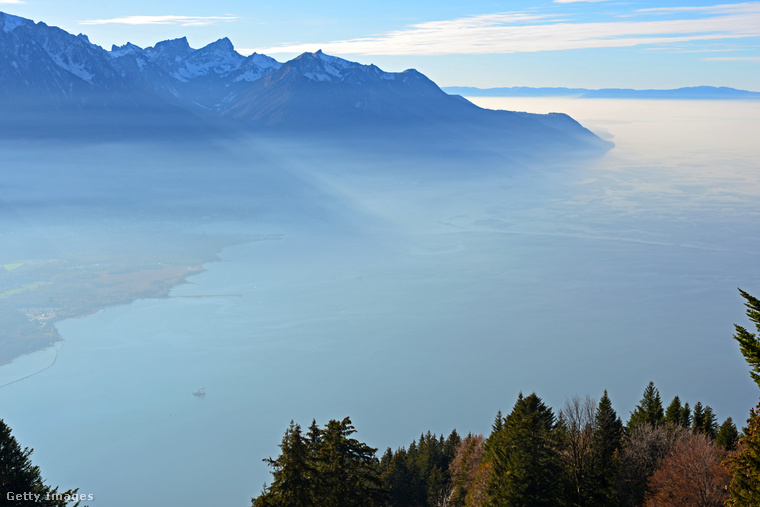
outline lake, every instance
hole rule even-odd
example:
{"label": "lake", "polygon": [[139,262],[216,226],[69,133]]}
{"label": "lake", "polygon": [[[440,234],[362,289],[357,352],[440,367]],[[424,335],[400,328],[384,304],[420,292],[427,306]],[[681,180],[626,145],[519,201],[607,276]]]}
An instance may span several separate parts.
{"label": "lake", "polygon": [[[557,411],[574,393],[599,398],[605,388],[624,421],[652,379],[667,405],[676,393],[684,402],[710,404],[721,422],[730,415],[740,425],[757,402],[757,392],[732,336],[734,323],[747,324],[737,287],[760,295],[760,145],[760,102],[488,98],[470,99],[484,107],[536,112],[564,111],[616,146],[608,155],[585,163],[499,173],[474,171],[435,177],[398,173],[373,173],[281,154],[278,161],[320,206],[291,213],[261,213],[180,225],[193,234],[262,234],[274,238],[230,246],[166,299],[144,299],[57,324],[64,341],[51,368],[0,389],[0,414],[23,445],[35,448],[33,458],[48,482],[95,496],[92,506],[247,505],[270,477],[262,458],[274,455],[291,418],[304,426],[350,416],[362,441],[379,448],[406,446],[423,432],[487,433],[498,409],[509,413],[519,392],[535,392]],[[50,363],[51,350],[0,367],[0,376],[8,382]],[[203,386],[207,396],[191,395]]]}

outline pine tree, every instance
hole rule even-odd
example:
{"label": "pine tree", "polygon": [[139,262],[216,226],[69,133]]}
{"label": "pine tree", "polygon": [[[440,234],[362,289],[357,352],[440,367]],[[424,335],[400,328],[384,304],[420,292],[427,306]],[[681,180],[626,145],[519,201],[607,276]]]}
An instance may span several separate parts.
{"label": "pine tree", "polygon": [[[729,489],[731,497],[727,505],[743,506],[748,505],[760,505],[760,404],[755,409],[750,411],[750,417],[747,421],[748,425],[739,439],[739,453],[729,459],[729,467],[733,475]],[[760,341],[756,334],[748,332],[743,326],[735,325],[736,332],[733,337],[739,343],[741,352],[751,368],[750,374],[753,380],[760,386]],[[746,314],[750,321],[754,323],[758,332],[760,332],[760,301],[743,290],[739,289],[740,294],[746,301]]]}
{"label": "pine tree", "polygon": [[[741,352],[751,368],[750,374],[753,380],[760,386],[760,340],[755,333],[751,333],[741,326],[735,325],[736,332],[732,337],[739,342]],[[760,332],[760,301],[743,290],[739,289],[740,294],[746,301],[745,306],[747,307],[746,314],[750,321],[754,323],[758,332]]]}
{"label": "pine tree", "polygon": [[302,435],[300,426],[292,421],[280,445],[281,453],[277,459],[268,458],[264,460],[272,468],[273,480],[271,486],[265,488],[260,496],[252,500],[253,507],[296,507],[300,506],[327,507],[338,505],[350,507],[382,505],[385,500],[385,493],[382,489],[379,474],[379,463],[375,456],[376,449],[349,437],[356,431],[347,416],[343,421],[330,420],[323,430],[313,422],[306,437]]}
{"label": "pine tree", "polygon": [[710,406],[705,406],[704,413],[704,420],[701,431],[709,438],[714,441],[718,429],[717,424],[717,418],[713,410]]}
{"label": "pine tree", "polygon": [[750,412],[750,417],[747,422],[748,424],[739,440],[740,453],[728,459],[728,465],[732,475],[731,483],[729,487],[731,498],[726,504],[739,507],[760,505],[760,403],[756,408]]}
{"label": "pine tree", "polygon": [[410,486],[413,482],[413,471],[409,470],[406,449],[400,448],[394,453],[389,447],[383,456],[380,463],[381,479],[384,488],[388,493],[390,504],[395,506],[410,505],[415,505],[414,500],[414,491]]}
{"label": "pine tree", "polygon": [[691,427],[692,420],[691,409],[688,402],[684,404],[681,417],[682,427],[687,428]]}
{"label": "pine tree", "polygon": [[673,400],[667,408],[665,412],[665,423],[668,424],[683,426],[683,420],[682,422],[683,412],[683,408],[679,396],[676,395]]}
{"label": "pine tree", "polygon": [[489,448],[492,471],[487,490],[489,505],[497,506],[508,505],[556,505],[559,495],[558,480],[561,470],[559,463],[555,427],[555,418],[552,412],[535,393],[524,398],[521,393],[512,411],[503,421],[503,426],[498,434],[491,435]]}
{"label": "pine tree", "polygon": [[736,447],[739,436],[737,428],[731,417],[728,417],[720,427],[715,437],[715,443],[727,451],[733,451]]}
{"label": "pine tree", "polygon": [[302,434],[300,425],[291,421],[280,444],[281,454],[277,459],[268,458],[264,460],[272,469],[273,479],[272,484],[264,490],[261,495],[253,500],[253,507],[276,506],[306,507],[314,504],[315,484],[314,479],[316,472],[310,458],[310,449]]}
{"label": "pine tree", "polygon": [[692,421],[692,427],[693,431],[698,432],[704,432],[705,423],[706,421],[705,414],[703,406],[701,402],[697,402],[694,407]]}
{"label": "pine tree", "polygon": [[615,486],[619,461],[618,453],[621,446],[624,432],[623,423],[612,406],[611,401],[606,390],[599,402],[595,416],[594,427],[594,464],[593,475],[595,479],[597,499],[596,505],[610,505],[614,503]]}
{"label": "pine tree", "polygon": [[336,506],[369,506],[379,504],[384,497],[379,476],[379,463],[375,455],[377,450],[349,436],[357,432],[347,416],[342,421],[330,420],[322,432],[322,443],[315,453],[319,474],[319,486],[318,501],[313,505]]}
{"label": "pine tree", "polygon": [[[44,484],[39,467],[33,465],[30,456],[34,450],[27,448],[22,448],[4,421],[0,418],[0,495],[0,505],[11,505],[15,507],[47,506],[64,507],[71,502],[67,501],[78,494],[78,490],[69,490],[61,493],[57,489]],[[20,500],[10,499],[7,494],[27,494],[31,496]]]}
{"label": "pine tree", "polygon": [[642,399],[632,413],[628,423],[629,429],[636,425],[646,423],[654,425],[661,424],[664,420],[664,413],[659,392],[651,380],[644,392]]}

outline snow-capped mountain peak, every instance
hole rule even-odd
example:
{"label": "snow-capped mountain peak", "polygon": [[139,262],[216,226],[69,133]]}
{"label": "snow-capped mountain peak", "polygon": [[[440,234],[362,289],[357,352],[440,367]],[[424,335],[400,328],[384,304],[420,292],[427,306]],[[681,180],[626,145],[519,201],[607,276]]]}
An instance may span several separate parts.
{"label": "snow-capped mountain peak", "polygon": [[19,26],[35,24],[31,20],[12,15],[0,11],[0,26],[3,32],[7,33]]}
{"label": "snow-capped mountain peak", "polygon": [[113,58],[117,58],[131,53],[143,54],[142,48],[131,43],[129,42],[121,46],[112,45],[112,50],[111,48],[110,54]]}
{"label": "snow-capped mountain peak", "polygon": [[232,79],[236,82],[253,82],[279,69],[283,64],[268,56],[256,53],[252,53],[242,63]]}

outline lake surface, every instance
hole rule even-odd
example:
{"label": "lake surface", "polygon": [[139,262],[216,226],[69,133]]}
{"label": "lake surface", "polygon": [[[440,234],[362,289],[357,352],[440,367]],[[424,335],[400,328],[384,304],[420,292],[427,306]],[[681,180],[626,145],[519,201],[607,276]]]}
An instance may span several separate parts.
{"label": "lake surface", "polygon": [[[267,214],[186,227],[197,233],[270,234],[277,238],[229,247],[166,299],[139,301],[57,324],[64,341],[53,368],[0,389],[0,413],[23,445],[35,448],[33,459],[50,483],[95,495],[91,506],[248,505],[270,476],[261,458],[278,454],[277,446],[291,418],[305,426],[350,416],[361,440],[379,448],[405,446],[424,432],[488,432],[497,410],[509,412],[519,392],[535,392],[557,410],[574,393],[599,398],[606,388],[617,411],[625,420],[652,379],[667,403],[677,394],[692,405],[698,401],[713,407],[721,422],[729,415],[742,424],[758,395],[732,336],[734,323],[747,324],[737,286],[760,295],[760,145],[760,102],[734,102],[489,98],[473,98],[484,107],[540,112],[563,111],[617,146],[604,157],[587,164],[512,173],[434,178],[376,174],[293,161],[289,174],[315,189],[328,213],[273,219]],[[19,363],[0,367],[3,380],[23,375]],[[208,394],[200,399],[191,394],[202,386]],[[43,364],[52,356],[49,350],[35,364]]]}

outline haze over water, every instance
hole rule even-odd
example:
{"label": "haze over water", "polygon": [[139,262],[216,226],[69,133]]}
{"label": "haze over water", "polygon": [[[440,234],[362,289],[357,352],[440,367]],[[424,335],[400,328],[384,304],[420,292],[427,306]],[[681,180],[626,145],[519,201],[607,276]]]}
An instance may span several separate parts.
{"label": "haze over water", "polygon": [[[268,200],[257,213],[177,225],[194,233],[242,233],[266,235],[268,239],[224,248],[218,261],[173,290],[169,299],[141,300],[57,325],[65,341],[53,368],[0,389],[1,414],[24,446],[35,447],[33,458],[50,483],[94,494],[93,506],[247,505],[270,477],[261,459],[278,453],[277,445],[291,418],[303,425],[351,416],[361,440],[379,448],[405,446],[424,432],[488,432],[497,410],[509,412],[519,392],[535,392],[556,410],[574,393],[599,398],[606,388],[618,413],[626,419],[651,379],[667,404],[677,393],[685,402],[710,404],[721,421],[729,416],[742,423],[758,400],[732,335],[734,323],[746,324],[738,287],[760,295],[757,261],[760,250],[760,148],[753,137],[760,129],[760,102],[734,102],[478,98],[472,101],[486,107],[535,112],[563,111],[617,145],[605,157],[582,165],[486,170],[474,159],[466,174],[427,166],[416,172],[370,160],[363,166],[328,149],[315,158],[278,147],[258,148],[266,163],[282,167],[289,181],[299,182],[292,201]],[[190,394],[203,385],[208,394],[199,400]],[[243,161],[246,146],[228,148]],[[9,366],[0,367],[0,374],[22,376]]]}

